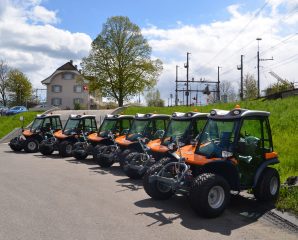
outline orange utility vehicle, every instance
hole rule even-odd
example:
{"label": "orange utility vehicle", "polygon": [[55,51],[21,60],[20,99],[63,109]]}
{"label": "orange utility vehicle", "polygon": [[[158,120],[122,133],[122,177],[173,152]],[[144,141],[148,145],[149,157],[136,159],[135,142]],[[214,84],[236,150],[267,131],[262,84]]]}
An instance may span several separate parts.
{"label": "orange utility vehicle", "polygon": [[[149,158],[150,154],[156,162],[162,158],[165,158],[171,161],[176,161],[176,154],[173,150],[175,147],[175,140],[177,136],[179,139],[180,146],[183,146],[191,144],[191,142],[198,138],[204,127],[207,121],[207,117],[208,113],[199,113],[195,108],[194,112],[190,112],[184,113],[175,112],[172,114],[171,121],[165,132],[162,139],[157,139],[150,142],[143,149],[145,150],[142,152],[133,152],[128,155],[125,160],[125,164],[124,170],[127,176],[131,178],[138,178],[142,177],[147,168],[155,163]],[[145,144],[141,142],[141,146]]]}
{"label": "orange utility vehicle", "polygon": [[83,115],[70,115],[64,128],[58,132],[54,133],[54,137],[48,139],[41,142],[40,146],[40,150],[43,155],[49,155],[53,153],[53,151],[58,150],[60,155],[63,157],[68,157],[72,156],[73,145],[78,142],[86,140],[84,134],[90,134],[95,133],[97,129],[96,120],[96,115],[85,115],[85,111]]}
{"label": "orange utility vehicle", "polygon": [[235,109],[228,111],[213,109],[208,116],[208,120],[200,137],[197,144],[192,146],[187,146],[180,148],[178,140],[176,137],[178,150],[177,153],[177,162],[161,161],[148,169],[143,182],[144,188],[148,195],[155,199],[166,199],[171,197],[176,191],[180,193],[188,194],[191,206],[195,212],[204,217],[217,217],[223,213],[229,202],[230,194],[230,190],[239,191],[252,188],[255,198],[259,201],[268,201],[276,199],[279,191],[280,181],[279,174],[276,169],[268,166],[280,163],[279,162],[277,155],[273,150],[273,145],[269,120],[270,113],[263,111],[257,111],[242,109],[237,105]]}
{"label": "orange utility vehicle", "polygon": [[19,136],[11,140],[9,144],[12,150],[16,151],[20,151],[23,149],[28,153],[32,153],[37,152],[39,148],[39,144],[44,140],[49,139],[53,136],[53,132],[61,130],[62,127],[60,118],[61,114],[54,114],[45,114],[37,115],[30,129],[25,131],[22,126],[22,132],[19,133]]}
{"label": "orange utility vehicle", "polygon": [[74,144],[73,156],[77,159],[81,160],[84,159],[89,155],[93,155],[93,153],[96,153],[102,149],[115,143],[109,134],[113,134],[119,137],[127,134],[133,121],[134,116],[130,115],[125,115],[121,114],[110,115],[106,114],[103,123],[102,123],[98,132],[85,136],[85,140],[82,142],[78,142]]}
{"label": "orange utility vehicle", "polygon": [[126,135],[119,137],[115,139],[115,145],[100,150],[102,151],[98,151],[96,158],[97,163],[102,167],[110,167],[115,162],[119,161],[122,170],[124,166],[124,160],[127,155],[132,152],[143,152],[142,146],[138,140],[139,137],[148,139],[148,141],[155,140],[162,137],[168,125],[171,115],[159,114],[154,113],[141,114],[137,113],[134,117],[134,120],[129,131]]}

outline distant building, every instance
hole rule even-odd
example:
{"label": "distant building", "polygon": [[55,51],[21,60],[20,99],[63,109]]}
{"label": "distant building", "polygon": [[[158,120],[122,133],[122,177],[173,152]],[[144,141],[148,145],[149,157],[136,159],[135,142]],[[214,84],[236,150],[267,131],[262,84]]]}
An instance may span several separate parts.
{"label": "distant building", "polygon": [[76,64],[74,67],[72,59],[71,61],[66,63],[57,69],[52,75],[45,79],[40,82],[45,85],[46,85],[47,89],[47,104],[50,105],[56,106],[62,109],[66,109],[68,107],[72,109],[74,108],[75,102],[84,103],[88,109],[92,108],[97,110],[97,105],[99,105],[99,102],[96,102],[94,97],[89,94],[88,90],[84,90],[82,85],[76,82],[76,78],[81,75],[80,69],[79,71]]}

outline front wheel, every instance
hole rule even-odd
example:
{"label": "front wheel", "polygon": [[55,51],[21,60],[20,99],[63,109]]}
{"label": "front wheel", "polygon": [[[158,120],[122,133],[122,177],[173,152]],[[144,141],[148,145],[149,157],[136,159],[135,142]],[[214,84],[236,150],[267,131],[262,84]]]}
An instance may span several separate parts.
{"label": "front wheel", "polygon": [[[145,173],[141,174],[139,174],[138,170],[130,168],[129,169],[124,171],[126,175],[130,178],[135,179],[139,179],[143,177]],[[131,153],[126,157],[125,162],[126,163],[127,161],[129,165],[138,153],[139,154],[138,152],[133,152]],[[139,159],[141,156],[140,154]]]}
{"label": "front wheel", "polygon": [[[97,162],[99,166],[104,167],[104,168],[112,166],[114,164],[114,160],[112,160],[109,158],[105,156],[102,156],[101,154],[101,156],[97,158]],[[105,145],[104,145],[102,145],[101,150],[102,153],[105,149],[106,151],[109,146]]]}
{"label": "front wheel", "polygon": [[53,147],[49,147],[42,145],[45,143],[47,143],[47,140],[43,140],[40,145],[40,152],[44,155],[51,155],[54,151]]}
{"label": "front wheel", "polygon": [[154,199],[159,200],[164,200],[169,198],[172,197],[175,193],[170,186],[163,182],[156,180],[150,183],[149,180],[150,175],[151,175],[155,173],[159,173],[159,172],[164,166],[170,162],[164,161],[163,162],[159,162],[149,168],[146,172],[144,176],[143,185],[144,189],[148,195]]}
{"label": "front wheel", "polygon": [[69,141],[62,141],[59,145],[59,154],[63,157],[71,157],[72,155],[73,143]]}
{"label": "front wheel", "polygon": [[74,149],[73,152],[73,157],[77,159],[78,160],[83,160],[87,158],[88,154],[87,150],[85,153],[82,153],[75,151],[77,150],[83,150],[82,144],[84,143],[78,142],[74,144],[73,149]]}
{"label": "front wheel", "polygon": [[229,186],[227,182],[224,178],[219,175],[211,173],[203,173],[196,178],[192,184],[189,193],[189,201],[192,208],[196,213],[203,217],[210,218],[218,217],[220,215],[224,212],[229,202],[230,195],[230,191]]}
{"label": "front wheel", "polygon": [[28,153],[33,153],[37,152],[39,148],[39,144],[38,141],[32,138],[29,138],[25,140],[24,143],[24,150]]}
{"label": "front wheel", "polygon": [[23,148],[24,147],[12,145],[12,143],[17,143],[18,139],[16,136],[15,138],[10,141],[11,145],[10,143],[10,148],[14,151],[21,151]]}
{"label": "front wheel", "polygon": [[253,188],[253,192],[255,197],[258,201],[263,202],[274,200],[277,198],[279,192],[280,182],[280,178],[279,174],[277,170],[273,168],[268,167],[263,170],[263,171],[258,180],[257,184],[255,188]]}
{"label": "front wheel", "polygon": [[131,149],[127,149],[123,151],[120,158],[120,167],[123,171],[124,170],[125,160],[128,155],[135,150]]}

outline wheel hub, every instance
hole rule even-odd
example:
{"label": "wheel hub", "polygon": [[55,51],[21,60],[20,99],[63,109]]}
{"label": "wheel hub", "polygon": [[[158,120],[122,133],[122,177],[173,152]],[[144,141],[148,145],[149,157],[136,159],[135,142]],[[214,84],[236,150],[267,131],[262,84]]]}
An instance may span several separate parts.
{"label": "wheel hub", "polygon": [[66,146],[66,152],[67,154],[71,154],[72,150],[72,146],[70,144]]}
{"label": "wheel hub", "polygon": [[210,206],[211,207],[215,209],[216,209],[222,206],[223,203],[225,198],[225,194],[223,188],[220,186],[214,186],[210,191],[208,195],[208,202]]}
{"label": "wheel hub", "polygon": [[275,195],[278,189],[278,181],[276,177],[273,177],[270,182],[270,193],[273,195]]}
{"label": "wheel hub", "polygon": [[29,150],[35,150],[36,146],[36,143],[34,142],[29,142],[28,147]]}

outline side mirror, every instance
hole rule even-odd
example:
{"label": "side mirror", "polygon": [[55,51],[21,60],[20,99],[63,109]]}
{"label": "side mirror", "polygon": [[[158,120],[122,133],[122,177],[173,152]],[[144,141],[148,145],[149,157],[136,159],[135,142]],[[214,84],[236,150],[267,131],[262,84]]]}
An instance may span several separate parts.
{"label": "side mirror", "polygon": [[238,141],[236,148],[237,152],[240,154],[245,154],[245,141]]}
{"label": "side mirror", "polygon": [[197,143],[198,142],[194,139],[192,139],[191,141],[190,139],[190,143],[194,148],[195,146]]}

